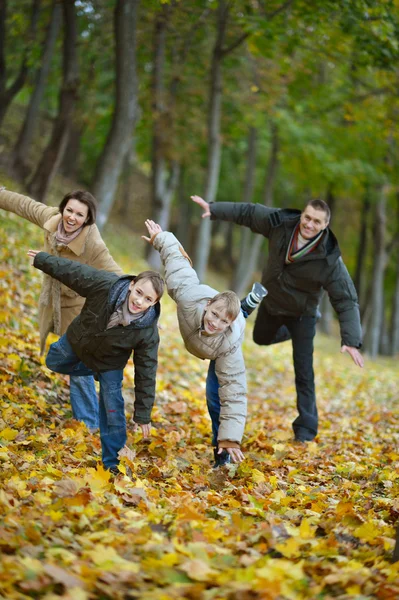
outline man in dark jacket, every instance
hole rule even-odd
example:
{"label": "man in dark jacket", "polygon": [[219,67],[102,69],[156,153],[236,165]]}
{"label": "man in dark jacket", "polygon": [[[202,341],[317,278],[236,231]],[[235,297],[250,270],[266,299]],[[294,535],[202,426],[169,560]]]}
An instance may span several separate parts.
{"label": "man in dark jacket", "polygon": [[329,228],[330,212],[328,205],[320,200],[309,201],[302,212],[297,210],[269,208],[259,204],[221,202],[209,204],[197,195],[191,198],[204,209],[202,217],[225,220],[249,227],[253,232],[262,234],[269,239],[269,257],[263,272],[262,283],[268,291],[259,308],[252,337],[258,345],[267,345],[292,339],[297,399],[298,416],[293,423],[295,439],[302,442],[313,440],[317,434],[318,424],[313,365],[313,341],[316,330],[316,313],[322,292],[326,290],[339,319],[341,334],[341,352],[348,352],[357,366],[363,367],[363,359],[359,351],[362,336],[358,303],[355,287],[343,262],[337,240]]}
{"label": "man in dark jacket", "polygon": [[158,272],[146,271],[136,276],[119,277],[113,273],[98,270],[71,260],[53,256],[47,253],[30,250],[27,254],[34,258],[33,265],[61,282],[86,299],[82,312],[72,322],[63,336],[50,347],[46,360],[47,367],[56,372],[77,376],[96,375],[100,384],[100,432],[102,447],[102,459],[105,467],[117,473],[118,452],[126,443],[126,423],[122,390],[123,371],[132,351],[135,371],[135,392],[134,421],[141,427],[144,438],[149,436],[151,412],[154,402],[159,339],[157,323],[160,312],[160,301],[164,288],[164,283]]}

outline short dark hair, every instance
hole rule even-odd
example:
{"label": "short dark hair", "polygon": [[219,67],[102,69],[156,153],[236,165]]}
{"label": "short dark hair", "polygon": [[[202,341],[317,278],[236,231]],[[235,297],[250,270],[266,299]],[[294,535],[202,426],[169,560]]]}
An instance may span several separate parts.
{"label": "short dark hair", "polygon": [[156,272],[151,270],[146,271],[142,272],[135,277],[134,284],[141,280],[146,280],[150,281],[157,295],[157,299],[160,300],[164,292],[164,288],[165,284],[163,279],[160,274]]}
{"label": "short dark hair", "polygon": [[318,210],[322,211],[326,213],[327,220],[329,223],[331,216],[331,212],[330,208],[326,202],[320,199],[311,199],[306,203],[305,207],[310,206],[316,210]]}
{"label": "short dark hair", "polygon": [[59,210],[61,214],[62,214],[69,200],[75,199],[84,204],[88,207],[88,214],[86,222],[85,221],[84,226],[94,224],[96,220],[97,204],[96,200],[93,195],[88,192],[84,190],[76,190],[65,195],[63,199],[59,205]]}

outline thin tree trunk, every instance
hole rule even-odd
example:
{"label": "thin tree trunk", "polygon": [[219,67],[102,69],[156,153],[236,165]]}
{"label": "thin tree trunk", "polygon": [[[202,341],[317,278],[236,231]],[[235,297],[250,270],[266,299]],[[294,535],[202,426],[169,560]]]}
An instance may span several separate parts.
{"label": "thin tree trunk", "polygon": [[190,252],[191,244],[191,217],[193,204],[189,198],[186,188],[186,171],[184,167],[180,170],[177,188],[177,203],[178,207],[177,211],[179,217],[176,232],[176,236],[187,252]]}
{"label": "thin tree trunk", "polygon": [[[179,168],[177,161],[172,161],[168,175],[167,158],[170,133],[173,128],[173,123],[172,111],[168,110],[166,104],[164,80],[164,73],[166,46],[166,39],[168,23],[171,7],[163,4],[155,22],[154,45],[153,55],[154,59],[154,74],[152,83],[153,99],[153,112],[154,116],[152,146],[152,188],[153,218],[165,231],[169,226],[171,204],[178,180]],[[147,258],[151,267],[158,270],[162,267],[159,252],[149,245]]]}
{"label": "thin tree trunk", "polygon": [[[399,251],[397,248],[396,255],[396,262],[395,287],[392,300],[391,323],[391,337],[390,354],[393,355],[399,353]],[[397,194],[397,227],[399,230],[399,194]]]}
{"label": "thin tree trunk", "polygon": [[385,249],[386,223],[386,198],[384,190],[380,189],[380,197],[376,205],[374,235],[374,243],[373,254],[374,258],[372,278],[373,283],[371,291],[371,311],[370,320],[366,332],[364,348],[367,353],[373,358],[377,355],[379,348],[379,344],[383,320],[383,288],[384,274],[386,262]]}
{"label": "thin tree trunk", "polygon": [[[333,315],[333,310],[328,294],[324,293],[321,300],[319,310],[320,308],[321,316],[319,324],[319,330],[323,333],[327,335],[331,335],[332,331]],[[336,207],[336,198],[332,191],[332,187],[329,185],[327,192],[326,201],[329,206],[331,213],[330,226],[331,226]]]}
{"label": "thin tree trunk", "polygon": [[[271,123],[271,143],[270,156],[267,165],[265,182],[263,196],[263,204],[266,206],[273,206],[273,198],[274,186],[278,168],[279,161],[278,157],[279,149],[279,144],[278,129],[275,123]],[[265,238],[261,235],[255,235],[253,241],[247,261],[246,266],[243,270],[243,274],[235,291],[240,297],[249,289],[253,276],[254,271],[256,270],[261,249]]]}
{"label": "thin tree trunk", "polygon": [[[221,153],[220,125],[221,121],[222,83],[222,74],[223,46],[225,38],[229,11],[229,3],[224,0],[219,0],[217,11],[217,35],[212,55],[209,110],[208,115],[208,159],[204,200],[209,203],[214,202],[216,198],[220,171]],[[211,232],[211,219],[202,219],[197,240],[195,264],[200,282],[204,278],[209,257]]]}
{"label": "thin tree trunk", "polygon": [[13,151],[12,162],[12,166],[18,174],[21,179],[25,179],[28,174],[28,163],[27,159],[35,130],[37,127],[39,119],[39,109],[44,93],[54,51],[56,41],[61,24],[62,18],[62,11],[60,3],[56,0],[53,0],[53,5],[51,17],[47,32],[40,64],[41,65],[36,75],[34,88],[29,103],[24,122],[17,141]]}
{"label": "thin tree trunk", "polygon": [[360,232],[357,255],[355,275],[354,276],[354,282],[358,295],[362,314],[364,313],[365,295],[365,276],[364,269],[368,245],[368,218],[371,206],[369,189],[366,189],[363,199],[361,214]]}
{"label": "thin tree trunk", "polygon": [[392,558],[392,562],[394,562],[399,561],[399,524],[397,525],[396,534],[396,540],[395,547]]}
{"label": "thin tree trunk", "polygon": [[28,189],[32,196],[44,202],[51,182],[59,167],[67,144],[78,92],[78,70],[77,47],[77,21],[75,5],[75,0],[63,0],[64,30],[63,59],[63,80],[60,92],[58,114],[55,122],[50,140],[42,156],[41,160],[31,181]]}
{"label": "thin tree trunk", "polygon": [[[0,126],[3,121],[8,108],[15,97],[25,84],[29,70],[27,56],[27,45],[24,50],[20,69],[18,75],[7,89],[7,69],[5,57],[5,39],[7,11],[7,0],[1,0],[0,3]],[[36,32],[36,28],[39,14],[40,4],[40,0],[33,0],[29,32],[28,33],[28,42],[32,41]]]}
{"label": "thin tree trunk", "polygon": [[[247,203],[253,201],[253,193],[255,181],[255,174],[257,147],[257,137],[258,133],[256,127],[250,127],[248,134],[248,148],[246,168],[246,173],[242,201]],[[241,229],[241,236],[239,260],[232,279],[231,289],[240,292],[241,286],[241,282],[245,276],[247,271],[247,262],[251,249],[253,234],[249,228],[245,227]]]}
{"label": "thin tree trunk", "polygon": [[92,186],[93,192],[99,202],[98,227],[102,228],[108,219],[114,200],[115,193],[126,155],[132,142],[137,111],[136,43],[136,35],[138,0],[118,0],[115,10],[114,19],[116,58],[116,99],[111,128],[101,156],[98,162]]}
{"label": "thin tree trunk", "polygon": [[60,169],[63,176],[75,180],[79,179],[79,174],[78,170],[82,136],[85,128],[83,124],[75,121],[71,123],[68,139],[68,142],[64,153]]}

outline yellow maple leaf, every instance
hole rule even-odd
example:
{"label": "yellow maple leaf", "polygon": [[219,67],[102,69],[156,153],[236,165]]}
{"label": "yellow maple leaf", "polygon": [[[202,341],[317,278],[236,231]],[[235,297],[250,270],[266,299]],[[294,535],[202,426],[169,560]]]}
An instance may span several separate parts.
{"label": "yellow maple leaf", "polygon": [[258,484],[261,483],[265,482],[265,478],[264,474],[260,471],[256,469],[254,469],[253,468],[251,477],[253,482]]}
{"label": "yellow maple leaf", "polygon": [[290,537],[285,541],[281,543],[276,544],[276,549],[287,558],[295,558],[300,556],[300,552],[299,547],[304,542],[296,537]]}
{"label": "yellow maple leaf", "polygon": [[0,437],[8,441],[13,441],[17,436],[19,432],[16,430],[8,427],[0,431]]}
{"label": "yellow maple leaf", "polygon": [[315,528],[310,524],[312,523],[308,520],[310,519],[303,518],[301,522],[299,529],[299,533],[301,538],[303,539],[307,539],[312,538],[315,536]]}
{"label": "yellow maple leaf", "polygon": [[371,522],[368,522],[363,524],[354,530],[354,535],[359,538],[367,542],[372,542],[378,537],[382,535],[381,528]]}

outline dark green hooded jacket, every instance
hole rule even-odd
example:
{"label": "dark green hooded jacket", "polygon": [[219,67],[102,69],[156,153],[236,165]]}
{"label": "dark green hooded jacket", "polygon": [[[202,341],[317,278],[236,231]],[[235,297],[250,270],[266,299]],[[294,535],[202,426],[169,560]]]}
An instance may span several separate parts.
{"label": "dark green hooded jacket", "polygon": [[69,287],[81,296],[86,298],[82,311],[70,324],[66,332],[67,338],[74,351],[84,364],[95,372],[101,372],[113,370],[123,370],[133,349],[133,358],[135,373],[135,408],[134,421],[144,424],[149,423],[151,411],[154,402],[159,339],[157,323],[160,312],[159,302],[149,309],[142,318],[126,326],[107,329],[107,324],[121,297],[125,299],[129,284],[135,276],[119,277],[115,274],[90,267],[71,260],[53,256],[44,252],[39,252],[34,259],[34,266]]}
{"label": "dark green hooded jacket", "polygon": [[300,219],[301,211],[294,209],[279,209],[266,207],[261,204],[217,202],[210,205],[211,219],[218,219],[232,222],[249,227],[253,232],[261,234],[269,239],[269,253],[267,262],[262,275],[262,284],[268,289],[268,294],[263,301],[269,313],[273,315],[283,315],[298,317],[303,315],[314,316],[323,291],[326,290],[339,319],[342,345],[360,348],[362,335],[357,295],[354,285],[343,261],[336,238],[329,228],[326,229],[320,242],[313,252],[290,264],[285,263],[286,252],[293,232]]}

